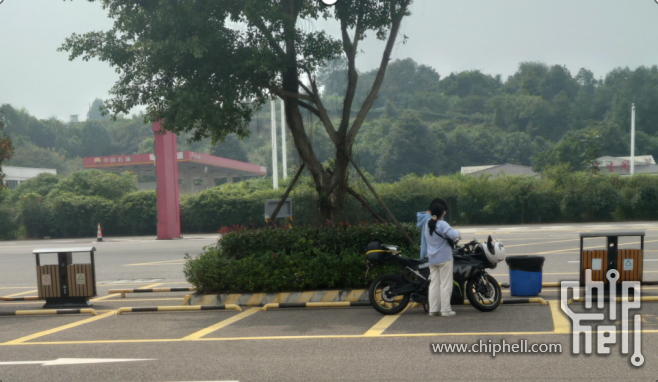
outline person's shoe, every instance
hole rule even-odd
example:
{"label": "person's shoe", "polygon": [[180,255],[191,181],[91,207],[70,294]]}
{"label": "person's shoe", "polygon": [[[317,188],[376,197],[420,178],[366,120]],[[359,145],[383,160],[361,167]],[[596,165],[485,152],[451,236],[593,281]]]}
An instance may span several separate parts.
{"label": "person's shoe", "polygon": [[456,312],[453,311],[450,311],[446,312],[442,312],[439,314],[443,317],[454,316],[456,315]]}
{"label": "person's shoe", "polygon": [[441,316],[441,313],[437,312],[431,312],[430,311],[429,316]]}

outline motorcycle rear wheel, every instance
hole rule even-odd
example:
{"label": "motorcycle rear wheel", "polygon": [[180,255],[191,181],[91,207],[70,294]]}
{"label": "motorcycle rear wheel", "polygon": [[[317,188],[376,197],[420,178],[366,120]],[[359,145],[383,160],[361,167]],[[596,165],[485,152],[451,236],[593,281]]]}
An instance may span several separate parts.
{"label": "motorcycle rear wheel", "polygon": [[[466,290],[467,297],[472,306],[483,312],[490,312],[496,309],[501,304],[502,296],[500,286],[496,280],[492,276],[487,274],[486,276],[489,284],[488,286],[482,285],[482,280],[479,276],[467,281]],[[487,288],[492,297],[487,297],[478,290],[483,288]]]}
{"label": "motorcycle rear wheel", "polygon": [[399,296],[391,296],[387,295],[387,292],[392,289],[400,288],[407,284],[401,276],[394,274],[384,274],[375,279],[370,286],[369,291],[369,300],[374,309],[380,313],[386,315],[398,314],[406,308],[410,300],[411,293],[407,293]]}

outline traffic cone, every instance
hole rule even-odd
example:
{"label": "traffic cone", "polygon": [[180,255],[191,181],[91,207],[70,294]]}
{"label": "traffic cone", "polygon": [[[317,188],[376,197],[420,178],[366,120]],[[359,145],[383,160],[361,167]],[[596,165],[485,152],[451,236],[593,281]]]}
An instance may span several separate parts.
{"label": "traffic cone", "polygon": [[98,223],[97,234],[97,242],[102,242],[104,241],[103,238],[101,225],[102,224]]}

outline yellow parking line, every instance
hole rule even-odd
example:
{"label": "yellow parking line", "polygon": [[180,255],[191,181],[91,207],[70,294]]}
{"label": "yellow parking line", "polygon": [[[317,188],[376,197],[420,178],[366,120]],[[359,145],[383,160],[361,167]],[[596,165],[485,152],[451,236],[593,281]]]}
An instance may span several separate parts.
{"label": "yellow parking line", "polygon": [[99,320],[113,315],[115,311],[112,311],[107,313],[79,321],[69,324],[30,335],[7,342],[3,345],[14,345],[23,343],[27,341],[65,330],[86,324],[87,323]]}
{"label": "yellow parking line", "polygon": [[553,321],[554,329],[554,333],[570,333],[572,328],[571,323],[562,310],[560,305],[562,301],[556,300],[548,300],[551,311]]}
{"label": "yellow parking line", "polygon": [[37,301],[18,301],[14,302],[0,303],[0,306],[5,305],[10,305],[17,306],[27,304],[44,304],[45,302],[45,300],[41,300]]}
{"label": "yellow parking line", "polygon": [[[563,335],[566,333],[557,333],[554,331],[534,332],[531,331],[527,332],[471,332],[415,333],[389,334],[383,334],[374,338],[397,338],[430,337],[493,336],[522,336],[545,335]],[[310,336],[281,336],[259,337],[239,337],[217,338],[200,338],[194,341],[252,341],[275,340],[293,340],[316,339],[371,339],[374,337],[362,335],[314,335]],[[189,340],[181,339],[143,339],[139,340],[105,340],[83,341],[63,341],[41,342],[27,342],[18,344],[0,343],[0,347],[5,346],[54,345],[107,344],[149,343],[181,342]],[[642,330],[642,334],[658,334],[658,330]],[[622,331],[618,330],[612,333],[619,333]]]}
{"label": "yellow parking line", "polygon": [[391,326],[410,306],[409,304],[403,311],[397,314],[393,315],[388,315],[384,317],[372,327],[367,331],[363,335],[367,337],[381,336],[383,332]]}
{"label": "yellow parking line", "polygon": [[0,287],[0,290],[7,289],[31,289],[34,287]]}
{"label": "yellow parking line", "polygon": [[23,292],[10,295],[5,296],[1,296],[6,298],[19,296],[28,294],[35,293],[38,291],[36,290],[30,290],[32,291]]}
{"label": "yellow parking line", "polygon": [[222,321],[216,324],[201,330],[183,338],[183,340],[196,340],[225,327],[233,323],[243,319],[261,310],[258,308],[252,308],[247,310],[232,317]]}

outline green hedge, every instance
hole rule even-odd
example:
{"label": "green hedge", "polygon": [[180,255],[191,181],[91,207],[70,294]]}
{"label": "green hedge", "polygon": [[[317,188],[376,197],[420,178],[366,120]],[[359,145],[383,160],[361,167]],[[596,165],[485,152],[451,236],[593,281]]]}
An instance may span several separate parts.
{"label": "green hedge", "polygon": [[[612,175],[593,175],[556,169],[545,171],[542,178],[516,176],[486,178],[458,175],[437,177],[408,175],[396,183],[374,184],[378,192],[400,222],[415,223],[415,213],[427,209],[429,201],[436,197],[444,197],[450,206],[447,219],[452,225],[518,224],[562,222],[652,220],[658,219],[658,176],[638,175],[631,178]],[[43,174],[20,185],[17,189],[0,193],[0,238],[29,237],[94,237],[99,221],[107,235],[143,235],[156,233],[156,216],[155,195],[153,191],[135,191],[134,178],[128,174],[118,175],[93,170],[79,172],[63,178],[49,174]],[[183,195],[181,203],[182,232],[216,232],[224,227],[242,226],[257,228],[264,226],[264,200],[280,198],[287,185],[284,181],[279,190],[271,190],[271,179],[256,179],[233,184],[226,184],[192,195]],[[302,178],[289,196],[293,199],[294,227],[326,225],[320,219],[316,192],[309,178]],[[352,224],[375,223],[374,219],[351,197],[347,195],[343,212],[334,220]],[[362,183],[352,180],[351,186],[366,197],[382,216],[387,216]]]}
{"label": "green hedge", "polygon": [[[380,272],[390,271],[392,267],[377,267],[366,275],[365,247],[373,240],[400,245],[408,256],[418,257],[419,247],[410,248],[404,236],[392,225],[383,224],[348,226],[337,225],[318,228],[304,227],[290,229],[278,228],[268,228],[252,230],[243,229],[223,235],[218,244],[207,249],[197,258],[188,257],[184,270],[187,280],[202,293],[233,293],[256,292],[293,291],[328,289],[366,288]],[[405,229],[419,241],[419,233],[412,224],[405,224]]]}

